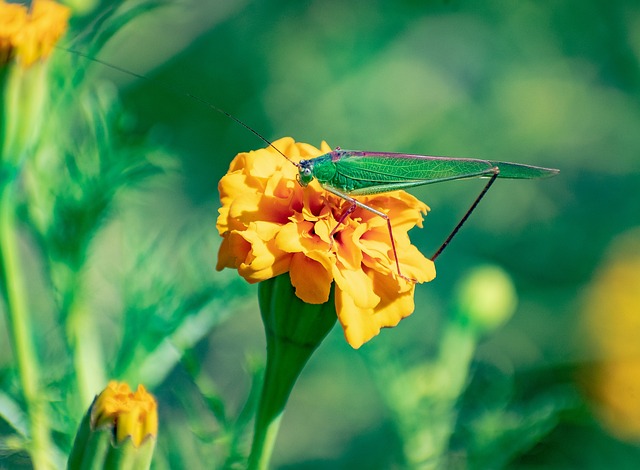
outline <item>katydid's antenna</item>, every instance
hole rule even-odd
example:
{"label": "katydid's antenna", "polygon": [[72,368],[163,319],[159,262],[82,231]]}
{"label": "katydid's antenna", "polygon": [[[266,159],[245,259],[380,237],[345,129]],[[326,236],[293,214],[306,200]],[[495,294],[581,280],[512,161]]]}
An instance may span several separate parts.
{"label": "katydid's antenna", "polygon": [[[257,131],[239,119],[208,101],[187,91],[181,90],[165,83],[161,83],[162,87],[175,93],[180,94],[196,101],[231,119],[249,131],[269,146],[275,150],[294,166],[299,167],[299,164],[293,161],[289,158],[270,141]],[[150,82],[152,80],[148,77],[143,75],[94,57],[92,57],[79,51],[61,46],[55,46],[57,48],[84,58],[125,74]]]}

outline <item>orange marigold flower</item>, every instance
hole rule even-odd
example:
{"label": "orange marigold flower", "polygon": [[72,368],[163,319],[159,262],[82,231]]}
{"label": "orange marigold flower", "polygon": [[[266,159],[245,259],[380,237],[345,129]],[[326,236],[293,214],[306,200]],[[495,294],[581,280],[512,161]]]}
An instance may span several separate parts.
{"label": "orange marigold flower", "polygon": [[[414,311],[414,284],[398,276],[386,221],[379,216],[359,207],[337,228],[339,218],[349,206],[348,202],[325,191],[316,180],[303,189],[296,181],[298,170],[272,147],[237,155],[219,184],[221,203],[216,227],[223,238],[218,255],[217,269],[234,268],[250,283],[259,282],[287,272],[299,298],[310,305],[328,301],[331,285],[335,282],[336,311],[350,345],[357,348],[377,334],[384,327],[392,327]],[[410,242],[407,231],[417,225],[421,227],[423,216],[430,208],[403,190],[358,198],[360,201],[387,214],[391,220],[398,259],[403,274],[421,283],[435,278],[434,263],[422,255]],[[273,144],[293,161],[312,158],[331,151],[326,142],[318,149],[306,143],[297,143],[291,138],[283,138]]]}
{"label": "orange marigold flower", "polygon": [[34,0],[30,11],[23,5],[6,3],[4,0],[0,0],[0,64],[5,63],[15,55],[21,66],[28,67],[40,58],[46,58],[51,52],[56,42],[66,31],[70,14],[69,8],[49,0]]}

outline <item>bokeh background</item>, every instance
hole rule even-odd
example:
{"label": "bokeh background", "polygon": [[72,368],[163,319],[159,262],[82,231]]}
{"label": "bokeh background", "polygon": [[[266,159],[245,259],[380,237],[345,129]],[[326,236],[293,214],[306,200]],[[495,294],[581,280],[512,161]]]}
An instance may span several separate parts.
{"label": "bokeh background", "polygon": [[[342,148],[484,158],[560,168],[561,174],[549,180],[498,181],[437,263],[438,278],[417,288],[415,313],[355,352],[346,343],[339,328],[334,329],[306,368],[292,394],[274,453],[274,468],[397,468],[401,445],[376,367],[395,362],[400,369],[431,360],[456,296],[456,286],[471,268],[490,263],[507,271],[517,290],[518,306],[511,320],[479,341],[451,448],[464,441],[465,426],[481,409],[508,410],[518,433],[536,435],[525,443],[509,435],[494,446],[506,456],[471,468],[636,468],[640,463],[640,273],[638,258],[640,215],[640,8],[634,0],[484,1],[276,1],[164,2],[125,24],[99,52],[99,59],[147,77],[143,79],[91,62],[88,74],[100,87],[119,92],[128,135],[158,149],[172,162],[174,175],[125,198],[119,223],[130,227],[124,236],[113,223],[94,247],[92,274],[96,305],[115,312],[124,300],[113,292],[113,277],[122,270],[121,240],[154,239],[147,246],[168,277],[181,279],[178,294],[202,288],[204,277],[220,289],[216,325],[189,350],[188,359],[212,382],[229,409],[240,406],[248,392],[250,371],[264,356],[264,342],[254,286],[246,286],[233,271],[214,273],[217,244],[217,183],[236,153],[264,146],[260,140],[238,124],[186,95],[193,94],[236,116],[271,141],[284,135],[319,146],[321,140]],[[184,445],[172,462],[205,462],[216,420],[197,416],[203,406],[184,361],[168,372],[155,391],[161,403],[161,422],[183,422],[190,433],[163,432]],[[412,241],[428,256],[436,249],[482,188],[483,181],[471,180],[421,187],[410,191],[431,207],[423,229],[412,231]],[[96,19],[114,5],[106,3],[91,5],[77,1],[86,14],[76,16],[66,45],[86,51]],[[177,294],[157,287],[158,299]]]}

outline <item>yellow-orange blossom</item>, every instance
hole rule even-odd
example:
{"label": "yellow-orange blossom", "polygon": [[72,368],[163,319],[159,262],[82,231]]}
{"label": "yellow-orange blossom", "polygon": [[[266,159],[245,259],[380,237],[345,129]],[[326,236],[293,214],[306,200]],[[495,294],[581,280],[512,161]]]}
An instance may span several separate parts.
{"label": "yellow-orange blossom", "polygon": [[[381,328],[394,326],[414,310],[414,283],[408,282],[397,275],[391,243],[385,219],[359,207],[331,234],[348,203],[322,189],[316,180],[304,189],[296,182],[297,168],[270,147],[258,150],[237,155],[219,184],[221,203],[217,225],[223,240],[219,251],[217,269],[234,268],[249,282],[254,283],[288,272],[298,297],[307,303],[318,304],[328,301],[331,283],[335,281],[335,299],[337,315],[349,344],[356,349],[377,334]],[[357,198],[362,202],[386,213],[391,218],[398,257],[403,274],[420,282],[431,281],[435,276],[434,262],[424,257],[410,242],[407,231],[416,225],[422,226],[423,215],[429,210],[427,206],[403,190]],[[293,161],[318,156],[331,150],[325,142],[319,149],[307,144],[294,142],[292,138],[283,138],[273,144]]]}
{"label": "yellow-orange blossom", "polygon": [[121,443],[130,436],[135,447],[139,447],[145,439],[157,436],[158,427],[157,404],[155,398],[147,392],[143,385],[139,385],[135,393],[130,389],[129,385],[123,382],[110,381],[108,385],[95,400],[92,409],[92,429],[104,426],[111,426],[115,428],[116,443]]}

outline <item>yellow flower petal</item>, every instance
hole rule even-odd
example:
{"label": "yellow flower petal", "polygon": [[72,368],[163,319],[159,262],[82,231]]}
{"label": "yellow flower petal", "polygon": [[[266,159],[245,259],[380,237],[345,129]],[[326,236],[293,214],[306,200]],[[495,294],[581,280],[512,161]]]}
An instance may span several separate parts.
{"label": "yellow flower petal", "polygon": [[[374,292],[372,279],[362,270],[349,270],[339,269],[336,267],[333,274],[337,287],[352,299],[353,304],[357,307],[363,309],[373,309],[380,301],[379,296]],[[337,309],[339,318],[341,315],[340,309]]]}
{"label": "yellow flower petal", "polygon": [[290,268],[290,273],[292,285],[296,288],[296,296],[308,304],[320,304],[328,301],[331,287],[333,279],[330,271],[328,270],[320,263],[300,253],[293,256]]}
{"label": "yellow flower petal", "polygon": [[343,328],[345,337],[347,341],[353,348],[357,349],[370,339],[378,334],[380,330],[371,320],[373,315],[373,309],[363,309],[355,305],[355,299],[338,287],[336,289],[336,309],[339,313],[338,318]]}

